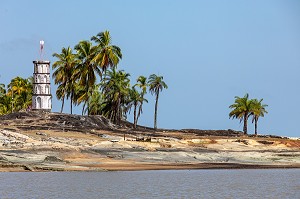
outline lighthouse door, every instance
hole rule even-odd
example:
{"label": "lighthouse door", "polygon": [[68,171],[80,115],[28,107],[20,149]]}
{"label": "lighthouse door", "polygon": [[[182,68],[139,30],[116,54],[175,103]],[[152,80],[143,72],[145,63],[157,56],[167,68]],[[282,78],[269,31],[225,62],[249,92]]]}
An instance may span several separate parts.
{"label": "lighthouse door", "polygon": [[37,97],[36,102],[36,109],[41,109],[41,98],[39,97]]}

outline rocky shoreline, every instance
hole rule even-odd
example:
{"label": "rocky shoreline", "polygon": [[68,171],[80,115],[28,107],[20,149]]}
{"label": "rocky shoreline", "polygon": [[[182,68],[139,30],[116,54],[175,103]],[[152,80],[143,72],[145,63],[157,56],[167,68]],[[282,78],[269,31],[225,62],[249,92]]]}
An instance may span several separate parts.
{"label": "rocky shoreline", "polygon": [[262,136],[258,137],[244,136],[239,132],[232,130],[197,130],[193,129],[177,130],[171,130],[161,129],[155,132],[153,129],[140,126],[137,130],[133,130],[130,123],[124,122],[121,127],[114,125],[102,116],[83,116],[55,113],[33,112],[20,112],[0,117],[0,171],[102,171],[176,169],[222,169],[289,168],[300,168],[300,140],[293,140],[276,136]]}

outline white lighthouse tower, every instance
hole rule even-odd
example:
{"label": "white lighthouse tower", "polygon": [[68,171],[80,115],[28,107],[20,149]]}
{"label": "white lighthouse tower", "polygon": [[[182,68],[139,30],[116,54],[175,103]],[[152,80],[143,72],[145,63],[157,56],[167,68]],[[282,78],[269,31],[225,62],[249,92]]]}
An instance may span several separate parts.
{"label": "white lighthouse tower", "polygon": [[33,77],[34,78],[33,85],[32,106],[32,110],[38,110],[47,111],[51,112],[52,104],[51,99],[52,101],[52,97],[50,87],[50,61],[42,60],[42,56],[44,44],[44,41],[40,41],[40,48],[41,60],[39,60],[33,61],[34,66],[34,70]]}

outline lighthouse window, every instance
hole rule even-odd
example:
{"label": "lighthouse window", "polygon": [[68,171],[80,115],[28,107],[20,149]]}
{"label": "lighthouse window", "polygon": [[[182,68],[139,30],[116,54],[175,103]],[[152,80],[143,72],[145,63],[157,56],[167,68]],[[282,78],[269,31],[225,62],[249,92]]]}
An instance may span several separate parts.
{"label": "lighthouse window", "polygon": [[42,88],[39,84],[38,87],[38,94],[42,94]]}
{"label": "lighthouse window", "polygon": [[45,89],[45,94],[50,94],[49,89],[50,91],[49,86],[50,85],[47,85]]}
{"label": "lighthouse window", "polygon": [[38,79],[39,79],[38,83],[43,83],[43,80],[41,76],[39,75],[38,74]]}

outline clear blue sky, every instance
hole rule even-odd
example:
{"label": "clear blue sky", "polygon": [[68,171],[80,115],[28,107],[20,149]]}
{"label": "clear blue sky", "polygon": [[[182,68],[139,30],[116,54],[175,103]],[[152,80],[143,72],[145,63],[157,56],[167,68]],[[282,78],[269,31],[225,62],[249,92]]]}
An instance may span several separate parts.
{"label": "clear blue sky", "polygon": [[[209,0],[205,1],[187,0],[142,1],[138,0],[84,1],[59,0],[43,1],[20,1],[0,0],[0,7],[0,82],[7,84],[15,76],[28,77],[33,73],[32,61],[39,58],[39,40],[45,40],[45,55],[53,64],[54,60],[52,56],[53,52],[60,52],[62,47],[73,46],[81,40],[86,40],[100,32],[106,30],[111,32],[113,43],[122,48],[123,58],[118,67],[130,73],[133,83],[139,75],[149,76],[152,72],[163,76],[170,89],[162,91],[159,101],[158,126],[164,128],[234,129],[242,131],[242,125],[236,120],[228,119],[229,107],[234,101],[234,96],[243,96],[248,92],[251,98],[263,98],[268,107],[269,114],[259,120],[259,133],[292,136],[300,136],[300,77],[300,0],[269,0],[237,1]],[[145,105],[140,121],[142,125],[153,126],[154,96],[148,95],[149,103]],[[53,95],[53,111],[59,111],[60,103]],[[249,123],[249,132],[253,133],[254,129],[253,124]],[[67,102],[65,112],[69,112],[69,106]],[[80,114],[80,107],[75,111]],[[52,86],[53,94],[56,86]]]}

